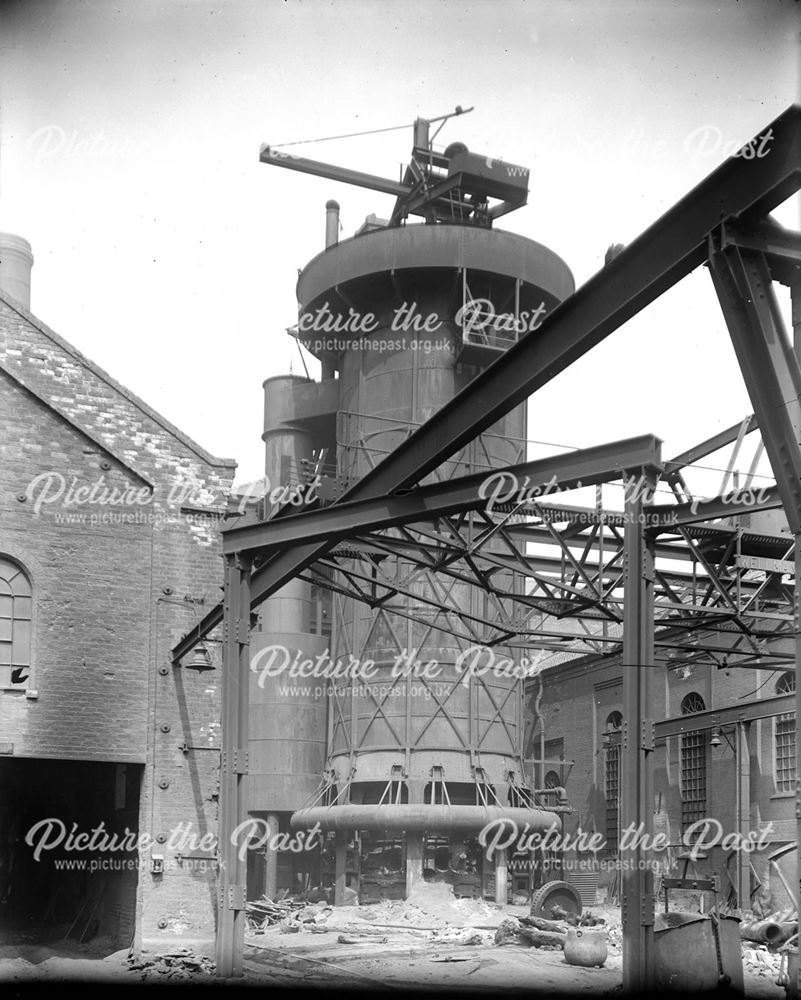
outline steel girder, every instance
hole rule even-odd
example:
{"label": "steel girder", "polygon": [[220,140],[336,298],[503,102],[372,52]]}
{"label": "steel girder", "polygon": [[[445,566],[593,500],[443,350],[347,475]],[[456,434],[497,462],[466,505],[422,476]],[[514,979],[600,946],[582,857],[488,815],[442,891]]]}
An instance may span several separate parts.
{"label": "steel girder", "polygon": [[[302,578],[335,592],[431,626],[435,620],[439,629],[461,640],[490,646],[516,639],[520,647],[550,649],[572,654],[613,652],[620,642],[623,603],[621,578],[624,516],[530,501],[519,515],[514,504],[503,505],[504,509],[445,514],[387,528],[378,515],[302,573]],[[787,651],[769,649],[790,633],[792,593],[776,571],[785,569],[791,552],[787,536],[744,531],[735,524],[675,526],[654,530],[645,514],[649,535],[661,530],[665,540],[655,543],[657,640],[659,651],[672,650],[688,661],[718,662],[725,655],[731,665],[786,661]],[[487,596],[484,608],[466,607],[434,580],[472,585]],[[427,582],[421,593],[417,585],[425,574]],[[731,507],[721,504],[720,513],[731,513]],[[434,497],[443,485],[429,488]],[[303,519],[287,518],[286,526]],[[411,609],[404,597],[416,601]]]}
{"label": "steel girder", "polygon": [[720,233],[710,234],[710,271],[750,397],[762,431],[764,441],[791,530],[797,535],[801,532],[801,437],[801,369],[783,325],[780,310],[772,285],[772,278],[768,261],[763,253],[733,245],[729,229],[729,245],[720,250]]}
{"label": "steel girder", "polygon": [[655,727],[655,735],[657,742],[686,733],[719,728],[739,722],[751,722],[776,716],[795,711],[795,694],[786,694],[760,699],[747,703],[743,703],[722,708],[710,709],[690,715],[685,715],[656,722]]}
{"label": "steel girder", "polygon": [[[548,382],[706,259],[709,238],[727,217],[761,218],[801,188],[801,107],[793,105],[770,125],[772,137],[769,154],[762,158],[731,157],[727,160],[545,319],[534,336],[521,339],[356,484],[343,496],[342,501],[363,500],[391,495],[413,487],[451,455]],[[272,557],[253,573],[251,601],[255,607],[322,555],[329,545],[323,542],[301,545]],[[222,605],[216,606],[173,649],[174,663],[222,622]]]}
{"label": "steel girder", "polygon": [[262,554],[306,541],[335,542],[361,532],[419,521],[439,515],[454,514],[486,507],[488,498],[484,489],[490,477],[517,484],[513,494],[537,495],[550,486],[563,491],[610,481],[621,477],[628,470],[660,465],[660,447],[658,439],[650,434],[527,463],[453,479],[419,488],[406,495],[392,495],[359,502],[343,503],[290,516],[235,526],[223,532],[223,554],[256,549]]}
{"label": "steel girder", "polygon": [[[709,257],[710,265],[792,528],[801,534],[801,416],[798,399],[801,383],[797,362],[766,333],[776,328],[778,318],[769,295],[770,275],[758,250],[721,249],[714,239],[727,218],[756,223],[801,187],[801,108],[793,106],[772,123],[770,152],[764,157],[731,157],[543,321],[536,335],[520,340],[345,494],[340,502],[363,501],[407,492],[467,443],[487,429]],[[271,556],[251,574],[227,555],[226,606],[213,609],[172,651],[175,662],[226,618],[223,697],[224,750],[243,754],[247,736],[241,708],[247,697],[246,612],[326,555],[336,543],[327,539],[299,544]],[[654,541],[646,536],[645,525],[628,520],[625,533],[623,586],[627,613],[623,625],[623,660],[637,667],[623,674],[626,718],[635,727],[646,716],[653,649],[652,621],[655,599]],[[648,986],[653,967],[650,872],[638,869],[624,873],[624,988]],[[624,753],[623,820],[650,822],[651,734],[647,728],[628,735]],[[218,965],[223,975],[241,972],[243,898],[239,894],[242,865],[233,858],[233,872],[224,861],[218,939]],[[225,783],[220,824],[221,842],[229,833],[242,805],[239,763],[223,765],[221,781]],[[702,563],[710,579],[708,591],[726,601],[727,588],[705,552]],[[562,543],[555,538],[571,568],[586,583],[593,583]],[[628,514],[642,513],[642,496],[627,502]],[[801,580],[801,545],[796,544],[796,580]],[[801,797],[798,793],[799,837],[801,841]],[[735,622],[740,610],[728,600]],[[237,684],[238,712],[231,708]],[[636,861],[643,852],[635,846],[631,854]],[[691,537],[683,526],[679,529],[684,541]],[[780,392],[769,400],[762,392]],[[797,767],[801,774],[801,740]],[[801,712],[801,688],[796,709]]]}

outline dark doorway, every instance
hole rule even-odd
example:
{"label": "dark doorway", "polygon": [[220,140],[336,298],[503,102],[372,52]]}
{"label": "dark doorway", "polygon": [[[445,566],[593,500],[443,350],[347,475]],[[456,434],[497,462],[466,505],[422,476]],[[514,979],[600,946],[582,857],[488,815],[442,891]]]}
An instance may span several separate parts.
{"label": "dark doorway", "polygon": [[50,759],[0,758],[0,934],[4,943],[48,943],[65,939],[85,943],[93,941],[99,950],[112,951],[131,945],[134,931],[139,858],[137,848],[139,802],[143,765]]}

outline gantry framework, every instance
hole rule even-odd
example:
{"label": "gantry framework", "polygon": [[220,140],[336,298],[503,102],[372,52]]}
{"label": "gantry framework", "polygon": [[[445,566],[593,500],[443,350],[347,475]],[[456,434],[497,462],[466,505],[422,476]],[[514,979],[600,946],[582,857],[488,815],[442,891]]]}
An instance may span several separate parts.
{"label": "gantry framework", "polygon": [[[247,768],[248,646],[249,611],[298,575],[340,588],[348,596],[391,609],[393,599],[408,593],[414,574],[424,574],[439,595],[426,619],[468,641],[515,643],[574,653],[618,651],[623,668],[623,699],[621,824],[651,829],[652,760],[654,741],[650,688],[657,654],[747,663],[799,661],[797,596],[782,580],[786,561],[795,559],[795,581],[800,580],[801,486],[801,369],[782,324],[772,281],[785,281],[799,298],[800,237],[767,218],[770,212],[801,188],[801,107],[792,106],[710,175],[545,319],[535,334],[520,340],[332,505],[224,531],[225,597],[173,650],[174,664],[222,622],[224,638],[220,828],[221,861],[217,961],[220,976],[241,975],[244,922],[244,865],[228,835],[246,811],[242,780]],[[758,506],[782,505],[796,542],[791,553],[786,537],[760,535],[710,521],[733,513],[729,497],[694,504],[683,491],[682,458],[664,465],[656,439],[638,439],[577,453],[514,468],[517,477],[568,486],[631,477],[653,490],[660,479],[676,493],[675,505],[655,505],[648,490],[629,491],[622,516],[530,502],[517,510],[488,509],[473,476],[424,487],[417,485],[466,445],[702,263],[708,264],[776,482],[776,490]],[[653,880],[641,845],[623,851],[622,896],[625,989],[641,988],[653,983]],[[487,596],[487,612],[469,614],[448,604],[448,586],[461,580],[478,585]],[[551,546],[549,555],[531,553],[539,542]],[[754,567],[767,568],[765,580],[754,581]],[[761,143],[768,155],[754,156]]]}
{"label": "gantry framework", "polygon": [[[260,522],[240,524],[225,532],[224,553],[256,551],[262,558],[305,540],[319,539],[337,543],[299,576],[344,598],[352,598],[384,614],[390,632],[394,615],[407,618],[468,644],[538,649],[568,656],[616,654],[622,642],[624,513],[556,504],[535,494],[556,487],[562,493],[616,479],[623,469],[651,468],[676,487],[680,503],[648,506],[645,516],[646,532],[655,539],[656,660],[683,664],[710,662],[717,666],[774,666],[792,660],[792,590],[782,579],[792,568],[792,542],[783,534],[744,530],[733,515],[747,507],[748,514],[781,506],[775,486],[756,491],[746,485],[712,501],[691,498],[682,474],[689,464],[729,441],[739,442],[742,425],[737,425],[663,467],[656,438],[642,437],[423,487],[408,497],[342,504],[272,521],[267,538]],[[484,596],[477,607],[465,606],[462,584],[470,584]],[[639,490],[643,484],[632,476],[624,489]]]}

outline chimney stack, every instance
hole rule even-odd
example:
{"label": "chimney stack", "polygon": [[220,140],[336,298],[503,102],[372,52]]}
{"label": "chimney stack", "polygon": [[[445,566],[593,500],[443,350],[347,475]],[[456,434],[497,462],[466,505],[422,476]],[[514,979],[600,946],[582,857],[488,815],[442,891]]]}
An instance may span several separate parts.
{"label": "chimney stack", "polygon": [[326,204],[326,226],[325,245],[326,249],[337,244],[339,239],[339,218],[340,206],[338,202],[334,200],[329,200]]}
{"label": "chimney stack", "polygon": [[34,260],[30,244],[22,237],[8,233],[0,233],[0,291],[14,298],[30,310],[31,271]]}

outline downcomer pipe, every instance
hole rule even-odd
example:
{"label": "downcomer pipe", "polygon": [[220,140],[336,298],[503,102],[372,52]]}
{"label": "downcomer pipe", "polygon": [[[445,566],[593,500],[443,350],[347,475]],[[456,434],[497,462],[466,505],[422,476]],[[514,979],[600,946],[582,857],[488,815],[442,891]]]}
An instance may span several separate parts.
{"label": "downcomer pipe", "polygon": [[317,806],[299,810],[292,815],[290,825],[293,830],[311,828],[318,824],[322,831],[356,830],[424,832],[429,831],[477,831],[494,822],[505,821],[515,824],[520,833],[551,830],[561,831],[561,820],[556,812],[530,808],[476,805],[410,804],[377,805],[351,804],[335,806]]}

